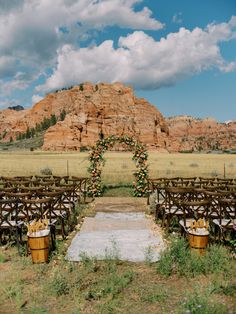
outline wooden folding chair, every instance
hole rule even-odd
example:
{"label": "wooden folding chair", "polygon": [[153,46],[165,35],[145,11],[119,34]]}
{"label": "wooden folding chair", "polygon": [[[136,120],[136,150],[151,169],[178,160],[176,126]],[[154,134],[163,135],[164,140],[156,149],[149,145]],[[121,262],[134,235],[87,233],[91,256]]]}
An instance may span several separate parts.
{"label": "wooden folding chair", "polygon": [[[230,199],[224,198],[219,200],[220,211],[220,215],[217,219],[213,219],[213,223],[216,227],[217,230],[218,228],[218,239],[221,240],[225,240],[226,239],[225,234],[229,233],[233,233],[234,237],[236,234],[236,199]],[[215,234],[215,239],[216,237],[216,232]]]}
{"label": "wooden folding chair", "polygon": [[0,239],[2,243],[2,235],[7,233],[9,234],[9,238],[13,235],[14,235],[19,255],[20,255],[20,242],[22,239],[22,222],[18,220],[18,210],[17,201],[14,199],[7,199],[3,200],[0,200]]}

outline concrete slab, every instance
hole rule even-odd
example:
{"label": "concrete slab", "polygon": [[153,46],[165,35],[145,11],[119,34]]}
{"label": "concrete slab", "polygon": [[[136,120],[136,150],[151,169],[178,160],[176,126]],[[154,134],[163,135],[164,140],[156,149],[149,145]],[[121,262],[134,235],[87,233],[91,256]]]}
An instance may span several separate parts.
{"label": "concrete slab", "polygon": [[126,220],[133,221],[141,220],[145,219],[146,221],[145,214],[140,212],[139,213],[135,212],[127,212],[123,213],[119,212],[112,213],[106,212],[97,212],[95,216],[96,219],[106,219],[121,220],[128,221]]}
{"label": "concrete slab", "polygon": [[163,248],[163,242],[161,238],[153,235],[147,228],[142,230],[118,230],[88,233],[83,233],[77,234],[73,240],[71,245],[68,250],[67,256],[66,258],[71,261],[81,261],[83,255],[87,256],[91,258],[94,257],[99,260],[119,258],[119,260],[135,262],[143,262],[148,259],[153,262],[157,261],[160,257],[160,253]]}
{"label": "concrete slab", "polygon": [[95,199],[94,206],[96,211],[101,212],[99,211],[108,212],[145,212],[147,206],[147,202],[146,198],[123,197],[100,197]]}
{"label": "concrete slab", "polygon": [[95,257],[99,260],[110,258],[118,258],[121,260],[136,262],[144,262],[147,258],[153,262],[158,260],[164,247],[164,242],[161,234],[152,220],[145,217],[144,213],[130,212],[116,213],[118,212],[106,213],[98,212],[95,217],[86,217],[79,233],[74,238],[68,250],[66,258],[71,261],[80,261],[83,254],[90,257]]}
{"label": "concrete slab", "polygon": [[95,219],[90,217],[86,217],[84,220],[83,224],[80,231],[82,233],[87,232],[91,232],[119,230],[136,230],[147,229],[151,227],[151,223],[149,220],[145,219],[133,220],[109,219],[104,219],[98,218],[100,219]]}

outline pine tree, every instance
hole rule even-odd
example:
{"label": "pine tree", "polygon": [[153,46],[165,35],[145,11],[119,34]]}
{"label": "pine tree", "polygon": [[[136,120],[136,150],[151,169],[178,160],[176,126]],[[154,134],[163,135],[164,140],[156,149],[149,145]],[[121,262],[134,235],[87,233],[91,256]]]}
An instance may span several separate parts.
{"label": "pine tree", "polygon": [[64,121],[64,120],[66,116],[66,112],[64,108],[60,113],[60,120],[63,121]]}
{"label": "pine tree", "polygon": [[50,119],[50,123],[51,125],[55,125],[57,123],[57,119],[55,114],[52,114]]}
{"label": "pine tree", "polygon": [[36,132],[35,129],[36,128],[31,128],[30,133],[31,131],[31,137],[33,138],[34,137]]}
{"label": "pine tree", "polygon": [[29,127],[28,127],[26,131],[26,137],[27,139],[31,137],[31,133]]}

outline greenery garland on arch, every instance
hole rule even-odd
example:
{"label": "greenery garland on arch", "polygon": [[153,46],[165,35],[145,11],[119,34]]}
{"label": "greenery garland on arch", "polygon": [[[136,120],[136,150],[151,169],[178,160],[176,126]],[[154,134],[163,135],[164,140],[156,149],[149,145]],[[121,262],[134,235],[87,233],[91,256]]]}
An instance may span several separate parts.
{"label": "greenery garland on arch", "polygon": [[104,158],[104,154],[108,149],[113,147],[116,142],[123,144],[126,144],[133,153],[133,159],[136,165],[137,169],[134,174],[136,180],[133,184],[134,190],[134,195],[140,197],[146,195],[148,191],[148,164],[147,166],[148,153],[145,146],[134,138],[127,136],[117,136],[113,135],[106,138],[97,141],[96,145],[91,152],[89,157],[90,165],[87,171],[91,174],[91,178],[89,188],[90,194],[93,196],[100,196],[102,193],[102,189],[101,174],[102,168],[105,162]]}

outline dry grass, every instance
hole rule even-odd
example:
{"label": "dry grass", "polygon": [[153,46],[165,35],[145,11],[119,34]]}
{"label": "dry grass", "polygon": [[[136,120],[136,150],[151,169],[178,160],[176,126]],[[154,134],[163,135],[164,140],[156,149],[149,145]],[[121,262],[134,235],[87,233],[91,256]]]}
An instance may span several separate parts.
{"label": "dry grass", "polygon": [[[194,176],[217,177],[215,176],[223,177],[224,173],[224,166],[225,164],[226,177],[236,177],[236,155],[220,154],[166,154],[154,152],[149,152],[149,161],[150,177],[171,177],[180,176],[189,177]],[[89,165],[88,158],[88,153],[84,152],[80,153],[65,153],[31,152],[0,152],[0,176],[29,175],[39,174],[41,168],[50,167],[55,175],[66,175],[68,170],[70,175],[87,176],[87,169]],[[104,184],[131,184],[134,178],[132,174],[135,169],[135,165],[132,159],[132,153],[126,152],[108,152],[105,154],[106,162],[102,174]],[[68,160],[69,169],[67,169],[67,162]]]}
{"label": "dry grass", "polygon": [[190,313],[187,309],[195,306],[200,307],[204,305],[204,309],[191,312],[198,314],[234,313],[235,305],[235,282],[233,277],[225,278],[223,272],[215,275],[199,275],[193,278],[189,277],[173,275],[166,277],[159,274],[156,269],[156,263],[149,265],[142,263],[132,263],[108,260],[99,262],[95,259],[84,259],[82,263],[70,263],[63,261],[67,243],[63,243],[58,254],[56,254],[47,265],[32,265],[30,256],[26,257],[19,257],[13,247],[4,252],[0,247],[0,253],[4,255],[5,261],[0,264],[0,310],[0,314],[22,313],[33,314],[48,313],[105,314],[128,313],[132,314],[155,313]]}

